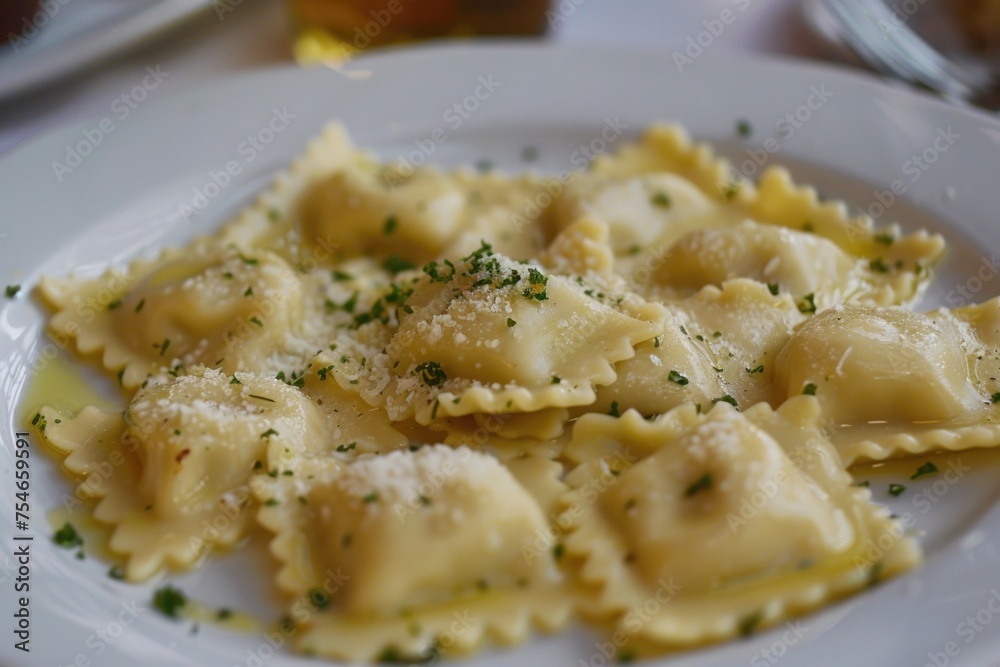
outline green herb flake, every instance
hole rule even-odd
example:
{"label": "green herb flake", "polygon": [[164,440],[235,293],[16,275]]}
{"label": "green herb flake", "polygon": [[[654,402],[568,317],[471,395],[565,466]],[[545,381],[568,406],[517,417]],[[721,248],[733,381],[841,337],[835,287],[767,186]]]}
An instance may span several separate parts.
{"label": "green herb flake", "polygon": [[675,370],[670,370],[668,374],[668,381],[675,383],[681,386],[689,385],[689,379],[685,376],[679,372]]}
{"label": "green herb flake", "polygon": [[713,404],[721,402],[729,403],[731,405],[738,408],[738,404],[735,398],[730,395],[726,394],[718,398],[712,399]]}
{"label": "green herb flake", "polygon": [[280,435],[274,428],[270,428],[260,435],[260,439],[269,439],[273,435]]}
{"label": "green herb flake", "polygon": [[780,287],[778,283],[767,283],[768,289],[771,295],[778,296],[780,289]]}
{"label": "green herb flake", "polygon": [[752,133],[752,127],[750,123],[745,119],[741,119],[736,122],[736,130],[740,137],[744,138],[748,138]]}
{"label": "green herb flake", "polygon": [[744,617],[739,621],[738,630],[740,637],[748,637],[754,633],[763,619],[763,614],[759,610]]}
{"label": "green herb flake", "polygon": [[866,488],[870,488],[870,481],[866,480],[862,480],[854,483],[853,486]]}
{"label": "green herb flake", "polygon": [[509,317],[507,319],[507,327],[510,328],[514,327],[517,323],[514,319],[513,319]]}
{"label": "green herb flake", "polygon": [[232,611],[227,608],[220,608],[216,613],[215,618],[220,621],[224,621],[232,617]]}
{"label": "green herb flake", "polygon": [[139,301],[134,310],[135,313],[141,312],[145,304],[145,298],[144,298]]}
{"label": "green herb flake", "polygon": [[745,371],[750,375],[759,374],[763,374],[765,369],[763,363],[754,368],[745,367]]}
{"label": "green herb flake", "polygon": [[337,282],[350,281],[354,279],[350,274],[335,269],[332,273],[332,279]]}
{"label": "green herb flake", "polygon": [[937,466],[932,462],[928,461],[919,467],[916,471],[910,478],[912,480],[917,479],[923,476],[932,474],[938,472]]}
{"label": "green herb flake", "polygon": [[394,275],[402,272],[416,268],[414,264],[406,260],[397,254],[390,254],[382,263],[382,267],[387,271]]}
{"label": "green herb flake", "polygon": [[654,206],[665,209],[670,207],[672,203],[670,198],[666,192],[662,191],[659,191],[651,197],[650,202]]}
{"label": "green herb flake", "polygon": [[706,472],[687,488],[685,492],[685,497],[691,497],[702,491],[710,489],[712,484],[712,478],[711,474]]}
{"label": "green herb flake", "polygon": [[552,552],[554,559],[558,562],[563,558],[565,554],[565,547],[562,543],[558,543],[552,547]]}
{"label": "green herb flake", "polygon": [[551,384],[559,384],[563,381],[560,377],[556,376],[552,376],[551,380]]}
{"label": "green herb flake", "polygon": [[885,263],[881,257],[870,260],[869,266],[872,271],[882,273],[888,273],[890,269],[888,265]]}
{"label": "green herb flake", "polygon": [[804,387],[802,391],[802,395],[816,395],[817,387],[814,383],[807,383]]}
{"label": "green herb flake", "polygon": [[187,599],[184,593],[170,584],[156,590],[153,597],[153,604],[155,608],[168,617],[176,619],[180,617],[180,613],[186,604]]}
{"label": "green herb flake", "polygon": [[885,245],[892,245],[896,239],[893,235],[886,232],[876,234],[873,238],[874,241]]}
{"label": "green herb flake", "polygon": [[996,392],[991,395],[991,402],[994,403],[1000,402],[1000,392]]}
{"label": "green herb flake", "polygon": [[798,305],[798,310],[805,314],[812,314],[816,312],[815,297],[814,293],[811,293],[802,298]]}
{"label": "green herb flake", "polygon": [[263,323],[259,318],[255,316],[251,316],[249,319],[250,322],[259,327],[263,327]]}
{"label": "green herb flake", "polygon": [[609,415],[616,418],[621,416],[619,409],[619,405],[617,401],[612,401],[610,406]]}
{"label": "green herb flake", "polygon": [[318,609],[322,609],[330,605],[331,599],[330,595],[323,589],[319,588],[313,588],[308,593],[310,601]]}
{"label": "green herb flake", "polygon": [[245,297],[252,297],[253,295],[253,290],[252,286],[249,286],[246,290],[243,295]]}
{"label": "green herb flake", "polygon": [[398,226],[398,222],[396,216],[390,216],[386,218],[383,228],[383,235],[391,235],[397,230]]}
{"label": "green herb flake", "polygon": [[352,442],[347,444],[338,445],[336,449],[337,452],[345,453],[352,450],[356,449],[356,442]]}
{"label": "green herb flake", "polygon": [[537,148],[533,146],[527,146],[522,149],[521,154],[522,159],[527,162],[532,162],[536,160],[538,156],[539,152]]}
{"label": "green herb flake", "polygon": [[122,302],[121,299],[115,299],[107,304],[106,309],[109,311],[114,310],[121,306]]}
{"label": "green herb flake", "polygon": [[637,655],[634,649],[628,648],[621,648],[617,654],[616,659],[619,664],[629,664],[635,662],[637,658]]}
{"label": "green herb flake", "polygon": [[83,539],[77,532],[73,525],[67,522],[61,528],[56,531],[53,537],[53,541],[59,546],[67,549],[72,548],[83,546]]}
{"label": "green herb flake", "polygon": [[439,363],[432,361],[419,364],[413,371],[414,374],[420,374],[425,384],[432,387],[441,387],[447,380],[447,375]]}
{"label": "green herb flake", "polygon": [[269,498],[264,502],[265,506],[271,507],[276,506],[280,503],[279,502],[278,500],[274,498]]}
{"label": "green herb flake", "polygon": [[124,568],[120,565],[113,565],[108,571],[107,576],[112,579],[117,580],[125,580],[125,573]]}
{"label": "green herb flake", "polygon": [[239,258],[245,265],[252,266],[259,264],[259,260],[255,258],[249,258],[245,256],[240,252],[238,255]]}
{"label": "green herb flake", "polygon": [[10,299],[14,299],[21,290],[23,288],[18,283],[13,285],[7,285],[5,289],[5,294],[6,298]]}
{"label": "green herb flake", "polygon": [[364,504],[368,504],[376,502],[380,499],[376,492],[372,491],[367,494],[361,499]]}
{"label": "green herb flake", "polygon": [[900,495],[906,490],[905,486],[898,484],[890,484],[888,488],[888,493],[894,497],[898,497]]}

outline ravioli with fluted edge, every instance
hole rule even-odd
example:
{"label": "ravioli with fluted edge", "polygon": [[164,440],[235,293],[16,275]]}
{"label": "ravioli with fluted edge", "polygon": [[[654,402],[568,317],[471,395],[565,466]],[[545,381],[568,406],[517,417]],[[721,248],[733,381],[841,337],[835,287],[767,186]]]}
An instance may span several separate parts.
{"label": "ravioli with fluted edge", "polygon": [[[730,165],[675,126],[654,125],[638,140],[568,176],[409,166],[354,147],[341,126],[331,124],[253,205],[215,233],[95,275],[42,278],[38,292],[52,312],[48,330],[111,380],[122,409],[32,407],[32,424],[59,456],[76,483],[75,499],[108,527],[123,579],[140,584],[167,570],[188,570],[231,549],[252,548],[252,520],[267,534],[281,631],[299,653],[356,661],[433,661],[560,630],[580,616],[625,638],[619,660],[744,635],[901,573],[922,561],[918,541],[847,472],[854,462],[1000,444],[1000,299],[950,310],[914,311],[946,248],[941,236],[852,217],[841,202],[825,201],[780,168],[767,169],[756,183],[733,179]],[[638,619],[635,610],[651,599],[658,609]]]}

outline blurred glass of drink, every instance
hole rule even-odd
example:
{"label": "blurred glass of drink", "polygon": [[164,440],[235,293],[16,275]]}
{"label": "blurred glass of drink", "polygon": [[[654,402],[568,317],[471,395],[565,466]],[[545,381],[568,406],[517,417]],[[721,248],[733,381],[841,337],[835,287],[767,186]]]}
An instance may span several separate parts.
{"label": "blurred glass of drink", "polygon": [[503,35],[514,36],[542,35],[545,31],[550,0],[289,0],[299,34],[296,53],[300,60],[323,59],[323,51],[340,50],[340,54],[325,53],[326,58],[340,56],[345,59],[352,54],[370,47],[399,42],[440,37],[497,36]]}

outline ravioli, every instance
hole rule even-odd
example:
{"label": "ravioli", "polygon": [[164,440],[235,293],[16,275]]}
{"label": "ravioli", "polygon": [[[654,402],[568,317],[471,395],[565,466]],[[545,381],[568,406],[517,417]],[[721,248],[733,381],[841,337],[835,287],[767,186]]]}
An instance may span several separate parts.
{"label": "ravioli", "polygon": [[[570,526],[564,549],[578,564],[577,576],[595,592],[580,608],[585,614],[606,619],[627,636],[673,646],[698,643],[738,635],[750,617],[755,625],[767,625],[870,583],[872,577],[891,576],[920,563],[919,548],[887,510],[869,503],[869,490],[852,486],[850,477],[841,467],[836,453],[819,429],[819,404],[814,397],[802,396],[786,403],[776,413],[762,403],[741,414],[724,402],[700,416],[685,406],[653,422],[621,420],[617,438],[612,425],[599,430],[595,445],[587,444],[594,436],[590,427],[574,436],[574,451],[595,453],[567,476],[572,490],[564,497],[562,521]],[[880,561],[872,562],[865,556],[869,541],[885,534],[893,536]],[[661,603],[639,623],[635,610],[651,598]],[[587,502],[595,487],[601,489],[596,501]]]}
{"label": "ravioli", "polygon": [[846,465],[861,459],[881,460],[897,452],[920,453],[940,448],[954,450],[1000,443],[993,398],[998,388],[994,369],[998,356],[996,327],[992,323],[1000,306],[1000,301],[950,311],[943,309],[920,315],[906,309],[853,306],[836,307],[807,321],[786,344],[776,360],[776,384],[788,395],[815,393],[835,433],[833,437]]}
{"label": "ravioli", "polygon": [[[455,637],[455,643],[468,648],[483,640],[483,634],[500,620],[519,617],[516,633],[523,636],[532,621],[550,629],[568,620],[569,600],[561,590],[561,577],[550,553],[529,560],[521,550],[547,529],[548,519],[540,503],[559,494],[559,464],[538,460],[536,472],[519,471],[536,484],[540,501],[494,458],[468,449],[433,445],[357,461],[316,475],[303,494],[293,480],[278,479],[271,484],[271,494],[260,520],[277,534],[272,549],[284,565],[278,581],[291,596],[308,596],[331,571],[348,573],[336,591],[329,591],[330,607],[310,618],[296,641],[302,649],[354,660],[372,659],[389,646],[415,656],[424,655],[448,630],[457,609],[475,620],[471,633]],[[421,544],[421,558],[413,559],[413,544]],[[514,629],[503,624],[496,631],[502,636]],[[538,614],[541,608],[556,616]]]}
{"label": "ravioli", "polygon": [[125,579],[141,583],[168,569],[191,569],[216,552],[245,547],[254,518],[270,534],[274,584],[294,651],[345,661],[429,662],[562,629],[576,617],[596,622],[630,642],[659,651],[724,640],[802,613],[920,564],[919,543],[845,471],[855,462],[1000,445],[1000,299],[952,310],[914,311],[946,249],[942,236],[851,216],[844,202],[826,201],[777,166],[752,183],[677,126],[657,123],[637,141],[597,157],[586,170],[555,175],[409,165],[354,147],[342,126],[331,125],[245,210],[217,232],[95,277],[42,278],[39,292],[52,313],[47,330],[110,380],[122,410],[38,408],[32,426],[53,446],[96,519],[113,527],[110,548],[125,559]]}

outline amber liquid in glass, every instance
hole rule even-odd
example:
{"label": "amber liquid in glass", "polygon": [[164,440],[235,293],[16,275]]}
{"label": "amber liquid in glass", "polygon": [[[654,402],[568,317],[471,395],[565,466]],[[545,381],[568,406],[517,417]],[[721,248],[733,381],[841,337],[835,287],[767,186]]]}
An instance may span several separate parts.
{"label": "amber liquid in glass", "polygon": [[397,42],[451,36],[498,35],[540,35],[546,31],[549,0],[289,0],[299,30],[321,30],[344,43],[348,48],[356,50]]}

